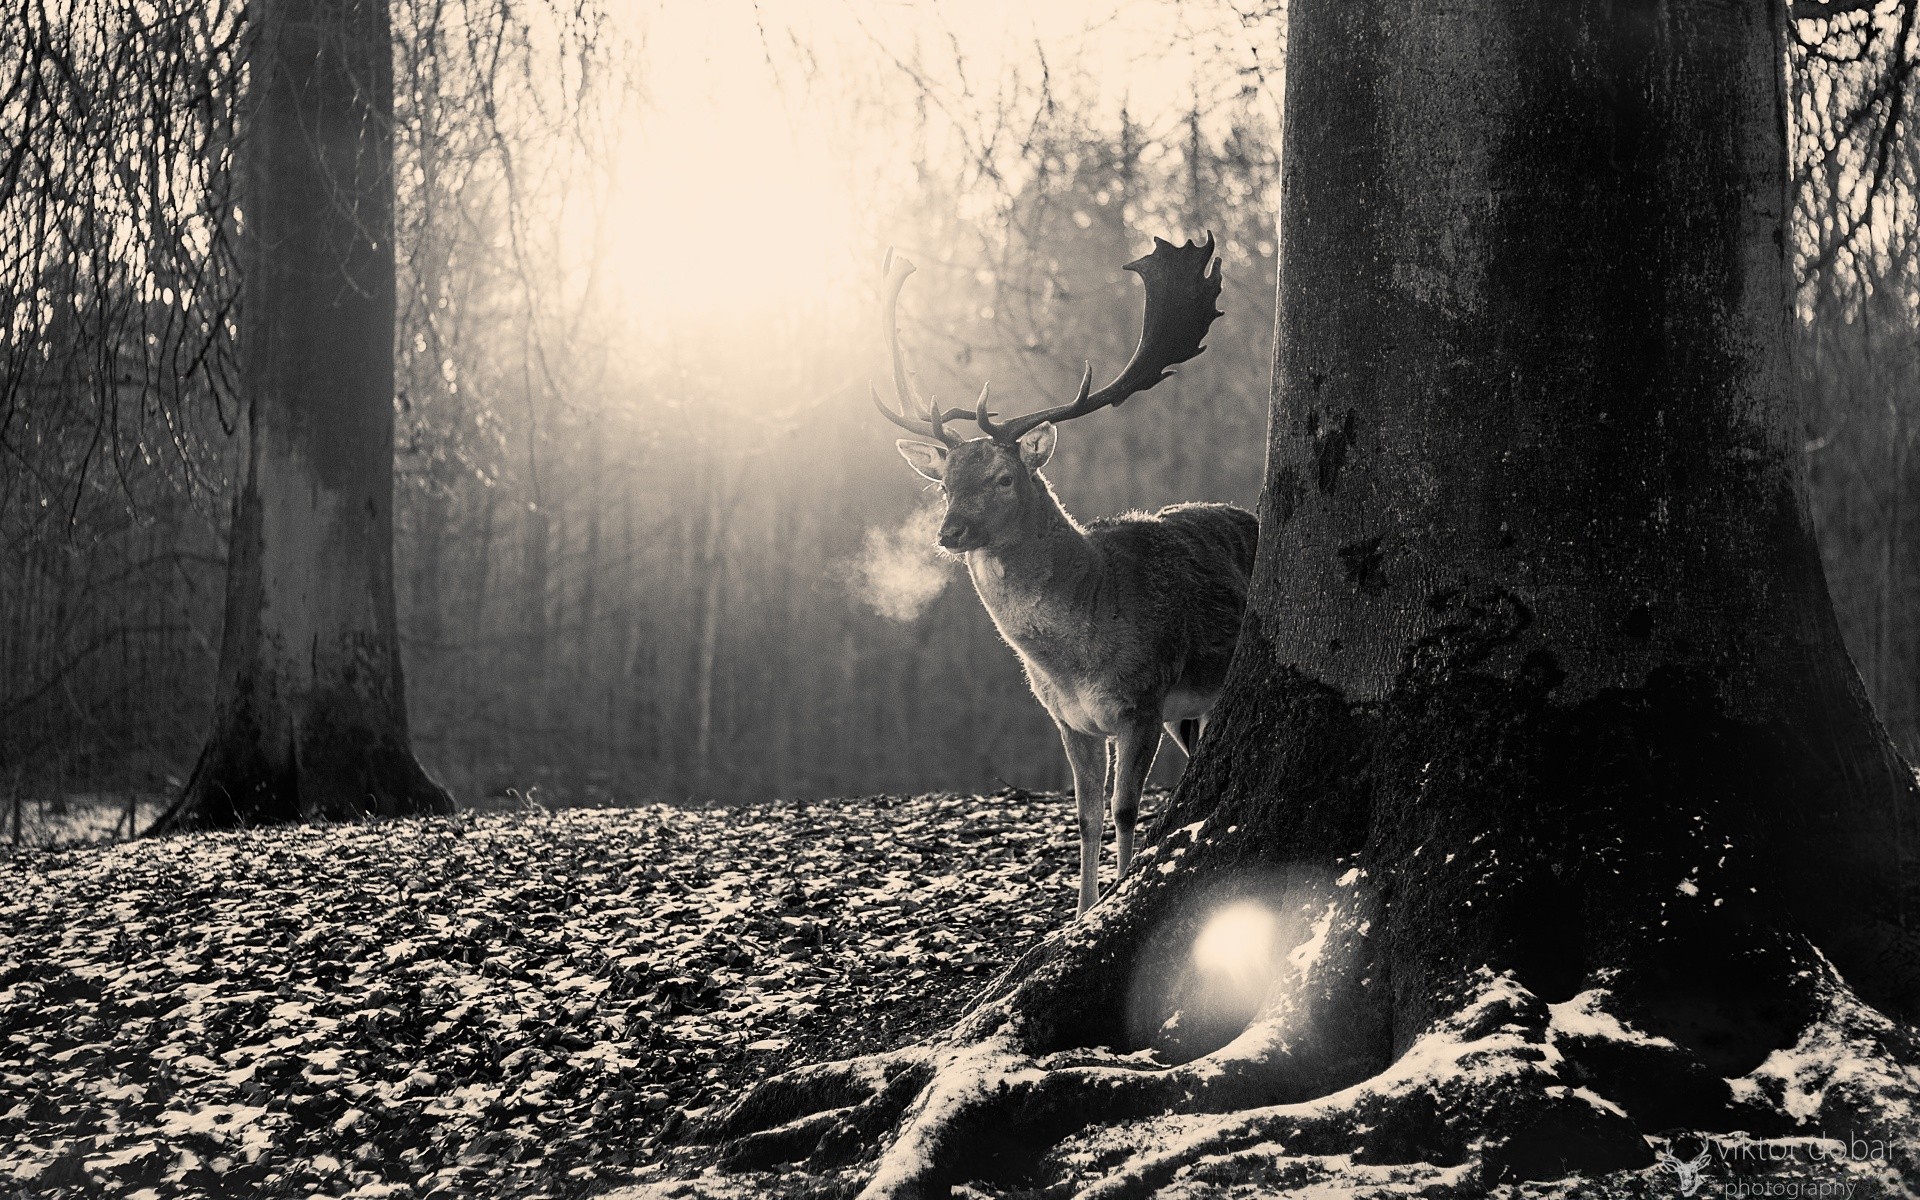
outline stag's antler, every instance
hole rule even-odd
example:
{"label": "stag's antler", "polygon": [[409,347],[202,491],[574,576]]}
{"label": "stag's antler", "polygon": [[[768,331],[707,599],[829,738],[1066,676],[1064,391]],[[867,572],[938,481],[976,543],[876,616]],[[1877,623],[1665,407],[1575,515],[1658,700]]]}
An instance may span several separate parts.
{"label": "stag's antler", "polygon": [[1213,320],[1222,314],[1214,307],[1221,291],[1220,265],[1213,257],[1215,244],[1210,232],[1199,245],[1190,242],[1178,247],[1156,236],[1152,253],[1123,267],[1140,275],[1147,291],[1141,338],[1127,366],[1113,382],[1096,392],[1091,389],[1091,367],[1088,363],[1074,402],[996,423],[981,402],[974,415],[982,431],[1002,442],[1013,442],[1042,423],[1069,420],[1120,403],[1171,375],[1173,366],[1190,360],[1205,350],[1202,343]]}
{"label": "stag's antler", "polygon": [[900,348],[897,321],[898,298],[906,280],[916,269],[911,262],[889,250],[886,261],[887,278],[884,323],[891,357],[895,396],[900,408],[897,412],[887,407],[870,383],[870,393],[875,407],[891,422],[917,435],[936,439],[951,448],[959,445],[963,439],[945,429],[945,422],[984,413],[988,391],[984,386],[975,409],[954,408],[943,411],[934,404],[921,399],[911,386]]}

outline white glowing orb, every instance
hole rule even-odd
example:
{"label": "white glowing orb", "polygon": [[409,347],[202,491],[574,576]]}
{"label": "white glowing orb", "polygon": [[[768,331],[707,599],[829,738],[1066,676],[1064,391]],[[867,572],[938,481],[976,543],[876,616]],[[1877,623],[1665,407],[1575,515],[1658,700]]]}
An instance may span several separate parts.
{"label": "white glowing orb", "polygon": [[1195,968],[1208,975],[1241,978],[1270,974],[1275,960],[1278,921],[1274,914],[1260,904],[1250,901],[1240,901],[1225,906],[1211,916],[1195,940],[1192,952]]}

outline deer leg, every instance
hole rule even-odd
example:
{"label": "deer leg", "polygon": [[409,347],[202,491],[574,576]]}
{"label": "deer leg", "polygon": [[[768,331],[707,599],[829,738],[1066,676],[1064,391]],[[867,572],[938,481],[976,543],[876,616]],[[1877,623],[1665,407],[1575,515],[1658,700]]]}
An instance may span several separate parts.
{"label": "deer leg", "polygon": [[1105,769],[1107,764],[1106,739],[1098,735],[1083,734],[1061,723],[1058,727],[1072,772],[1077,809],[1080,846],[1080,896],[1078,912],[1084,913],[1098,897],[1098,866],[1102,831]]}
{"label": "deer leg", "polygon": [[1155,713],[1137,722],[1115,739],[1115,766],[1111,804],[1118,832],[1118,878],[1124,875],[1131,861],[1140,794],[1155,759],[1161,736],[1161,726]]}

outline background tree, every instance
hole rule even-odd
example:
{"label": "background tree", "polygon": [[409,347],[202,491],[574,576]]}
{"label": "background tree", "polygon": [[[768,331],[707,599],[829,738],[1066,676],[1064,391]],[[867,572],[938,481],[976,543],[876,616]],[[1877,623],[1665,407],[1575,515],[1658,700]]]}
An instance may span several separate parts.
{"label": "background tree", "polygon": [[248,57],[251,88],[240,154],[246,258],[243,284],[242,387],[248,401],[248,458],[229,540],[227,604],[214,730],[179,802],[156,822],[157,833],[198,826],[450,810],[451,798],[417,765],[410,746],[395,611],[392,558],[394,290],[391,37],[385,0],[285,0],[258,8]]}
{"label": "background tree", "polygon": [[[1788,191],[1778,9],[1487,1],[1456,7],[1330,2],[1291,5],[1279,345],[1260,551],[1242,646],[1213,727],[1141,867],[1093,914],[1040,943],[943,1038],[877,1059],[801,1070],[761,1086],[720,1123],[736,1163],[838,1162],[898,1121],[864,1196],[936,1196],[969,1174],[1016,1172],[1079,1126],[1174,1113],[1241,1113],[1210,1126],[1186,1122],[1170,1151],[1053,1157],[1047,1167],[1100,1196],[1139,1194],[1205,1155],[1240,1155],[1233,1178],[1304,1182],[1320,1169],[1300,1154],[1468,1166],[1478,1184],[1650,1165],[1649,1132],[1787,1129],[1810,1115],[1824,1128],[1899,1129],[1916,1098],[1907,1021],[1920,1011],[1920,957],[1912,930],[1920,878],[1920,796],[1867,705],[1833,620],[1811,535],[1788,368]],[[1859,1089],[1784,1077],[1775,1050],[1848,1046]],[[1211,949],[1224,912],[1242,952]],[[1156,1130],[1133,1128],[1114,1145],[1160,1146]]]}
{"label": "background tree", "polygon": [[219,615],[215,604],[222,565],[222,488],[232,461],[223,431],[234,421],[233,258],[228,187],[241,22],[239,5],[198,4],[161,14],[97,3],[23,6],[9,12],[0,42],[0,503],[0,788],[61,803],[69,792],[160,793],[205,727]]}
{"label": "background tree", "polygon": [[1914,67],[1920,56],[1912,4],[1804,3],[1796,6],[1790,45],[1798,83],[1793,107],[1798,366],[1808,402],[1806,444],[1820,544],[1840,623],[1879,717],[1909,760],[1920,755],[1920,530],[1915,452],[1920,433],[1913,406],[1920,375],[1920,285],[1914,214],[1916,151],[1910,104]]}

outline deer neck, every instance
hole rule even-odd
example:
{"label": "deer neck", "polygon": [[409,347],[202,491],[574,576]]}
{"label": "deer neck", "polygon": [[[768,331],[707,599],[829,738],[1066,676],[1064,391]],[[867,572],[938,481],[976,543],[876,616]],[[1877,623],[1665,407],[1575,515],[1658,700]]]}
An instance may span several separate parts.
{"label": "deer neck", "polygon": [[1067,608],[1084,592],[1098,562],[1083,528],[1063,509],[1048,483],[1036,475],[1040,487],[1015,534],[990,547],[966,554],[969,573],[983,602],[1003,632],[1013,637],[1014,627],[1027,627],[1041,622]]}

